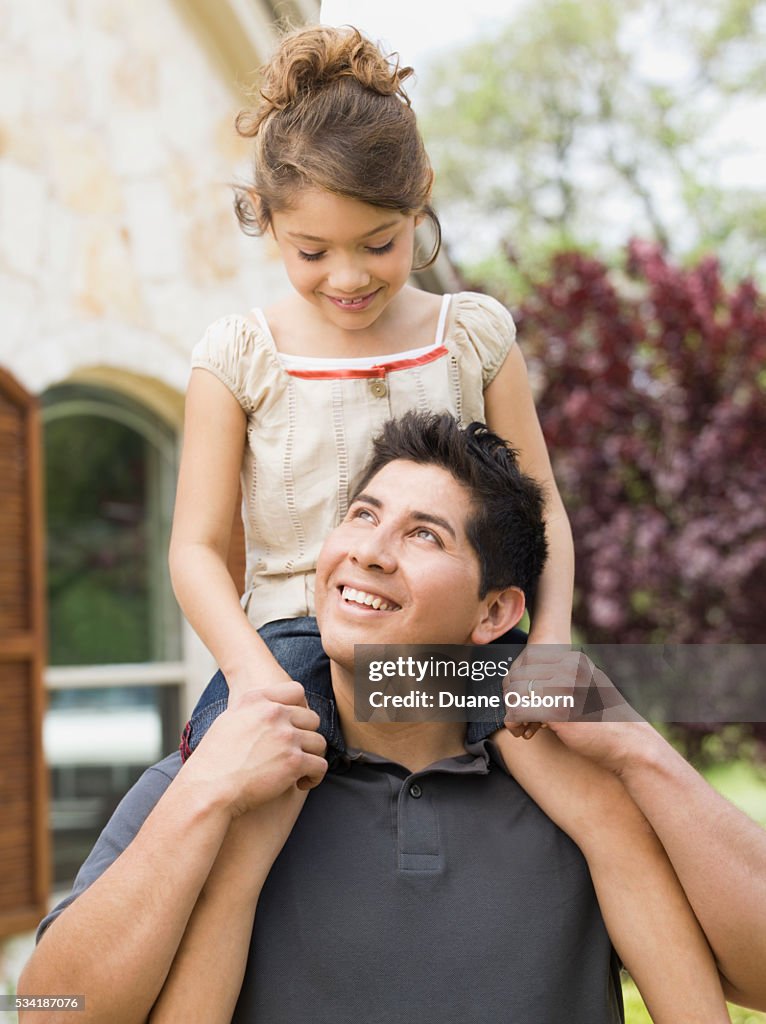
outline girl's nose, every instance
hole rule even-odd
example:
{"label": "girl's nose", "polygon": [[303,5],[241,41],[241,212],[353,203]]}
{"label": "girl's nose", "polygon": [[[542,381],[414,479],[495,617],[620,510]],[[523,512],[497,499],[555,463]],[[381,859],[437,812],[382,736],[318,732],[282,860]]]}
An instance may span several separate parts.
{"label": "girl's nose", "polygon": [[357,294],[370,283],[371,277],[363,265],[354,261],[340,261],[333,265],[328,276],[328,284],[341,296]]}

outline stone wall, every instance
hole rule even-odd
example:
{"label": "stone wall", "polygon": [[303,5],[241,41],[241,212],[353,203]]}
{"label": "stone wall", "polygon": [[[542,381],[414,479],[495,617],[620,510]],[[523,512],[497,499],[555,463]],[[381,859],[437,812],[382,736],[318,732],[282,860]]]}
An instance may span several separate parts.
{"label": "stone wall", "polygon": [[99,380],[141,395],[167,417],[177,421],[188,374],[189,351],[208,323],[218,316],[271,301],[288,287],[282,268],[268,242],[243,237],[233,216],[229,182],[247,172],[247,151],[234,133],[233,119],[242,99],[177,0],[8,0],[0,6],[0,362],[34,393],[67,379]]}
{"label": "stone wall", "polygon": [[[247,151],[234,132],[233,119],[242,102],[236,81],[181,0],[4,0],[0,5],[0,365],[10,370],[27,389],[38,394],[63,381],[80,381],[125,391],[180,429],[190,350],[209,322],[221,315],[272,301],[289,288],[282,267],[269,243],[243,237],[233,215],[229,182],[247,172]],[[208,654],[187,626],[183,645],[188,674],[183,701],[187,713],[213,666]],[[18,972],[33,946],[30,933],[0,948],[0,992],[13,991]],[[226,0],[210,0],[210,19]],[[259,59],[265,59],[271,41],[265,39]]]}

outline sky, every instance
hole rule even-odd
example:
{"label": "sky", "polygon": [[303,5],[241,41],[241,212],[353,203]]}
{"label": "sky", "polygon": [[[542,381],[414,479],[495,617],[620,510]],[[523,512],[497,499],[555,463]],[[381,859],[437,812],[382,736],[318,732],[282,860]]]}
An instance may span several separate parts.
{"label": "sky", "polygon": [[[413,0],[321,0],[321,22],[333,25],[352,24],[376,40],[399,52],[403,62],[412,65],[417,73],[422,73],[431,57],[446,49],[488,32],[494,25],[507,22],[524,0],[472,0],[467,4],[452,4],[441,2],[417,2]],[[412,95],[416,95],[417,86],[410,91]]]}
{"label": "sky", "polygon": [[[321,22],[334,25],[353,24],[388,49],[398,51],[403,62],[414,66],[416,79],[407,83],[407,91],[418,111],[418,77],[422,81],[429,63],[449,49],[470,42],[473,38],[490,36],[493,28],[508,23],[530,0],[472,0],[468,3],[455,4],[406,0],[321,0]],[[730,188],[761,189],[766,178],[766,133],[753,130],[755,125],[763,124],[766,116],[766,100],[732,103],[726,116],[718,123],[716,140],[723,154],[716,164],[719,180]],[[642,62],[645,72],[656,81],[670,83],[681,62],[678,49],[669,38],[663,48],[654,36],[643,48]],[[457,240],[450,237],[450,225],[444,220],[445,236],[454,244]]]}
{"label": "sky", "polygon": [[[445,50],[469,41],[473,37],[487,35],[495,25],[507,24],[528,0],[472,0],[466,4],[453,4],[407,0],[321,0],[321,21],[332,25],[353,24],[399,53],[404,62],[412,65],[421,78],[429,62]],[[766,104],[762,102],[732,108],[728,120],[720,126],[721,137],[731,142],[732,152],[721,172],[732,186],[761,187],[766,175],[766,143],[763,132],[753,137],[753,124],[762,123],[766,112]],[[670,39],[664,52],[656,52],[654,39],[652,50],[647,50],[644,63],[648,72],[664,80],[678,60]],[[417,81],[408,85],[408,91],[417,109]],[[744,146],[744,152],[740,155],[733,151]]]}

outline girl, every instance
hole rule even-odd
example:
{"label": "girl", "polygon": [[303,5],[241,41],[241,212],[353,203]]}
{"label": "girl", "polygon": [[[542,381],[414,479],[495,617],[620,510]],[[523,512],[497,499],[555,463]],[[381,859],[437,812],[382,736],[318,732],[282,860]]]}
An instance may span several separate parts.
{"label": "girl", "polygon": [[[550,555],[533,608],[530,643],[569,643],[574,559],[570,529],[555,483],[508,312],[490,297],[468,293],[439,298],[410,286],[417,225],[430,221],[437,241],[421,268],[433,263],[439,248],[439,224],[429,202],[433,176],[403,85],[413,70],[393,64],[356,30],[315,27],[288,34],[263,72],[260,103],[237,120],[238,132],[254,141],[254,183],[238,193],[236,212],[245,231],[274,238],[294,292],[268,308],[213,323],[194,352],[187,402],[185,437],[170,557],[174,587],[182,609],[221,667],[193,716],[184,738],[187,755],[231,696],[281,680],[297,679],[312,692],[327,695],[326,665],[313,616],[313,580],[318,551],[327,533],[344,517],[355,477],[367,458],[369,441],[384,421],[411,408],[447,410],[464,422],[481,420],[519,449],[523,470],[545,484],[548,495],[547,527]],[[555,738],[548,733],[529,761],[502,724],[502,717],[494,724],[471,727],[469,741],[493,735],[507,763],[538,803],[581,847],[587,857],[613,942],[660,1020],[728,1020],[710,953],[661,848],[626,795],[559,745],[554,755],[538,756]],[[240,480],[247,550],[246,587],[242,603],[225,564]],[[648,887],[637,892],[635,870],[639,868]],[[624,859],[603,856],[606,849],[623,851]]]}

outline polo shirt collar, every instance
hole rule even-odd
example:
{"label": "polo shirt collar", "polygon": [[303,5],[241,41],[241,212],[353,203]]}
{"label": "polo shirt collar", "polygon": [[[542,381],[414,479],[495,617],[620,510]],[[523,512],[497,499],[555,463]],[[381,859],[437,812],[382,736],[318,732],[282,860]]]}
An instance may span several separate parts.
{"label": "polo shirt collar", "polygon": [[[308,705],[320,718],[319,732],[327,742],[327,758],[330,770],[341,771],[348,768],[353,762],[362,763],[391,763],[385,758],[369,752],[347,748],[342,733],[336,704],[334,700],[322,694],[306,690],[306,697]],[[452,774],[485,774],[489,772],[491,763],[497,764],[505,770],[505,767],[492,741],[485,739],[466,746],[466,754],[444,759],[429,766],[427,772],[448,772]]]}

